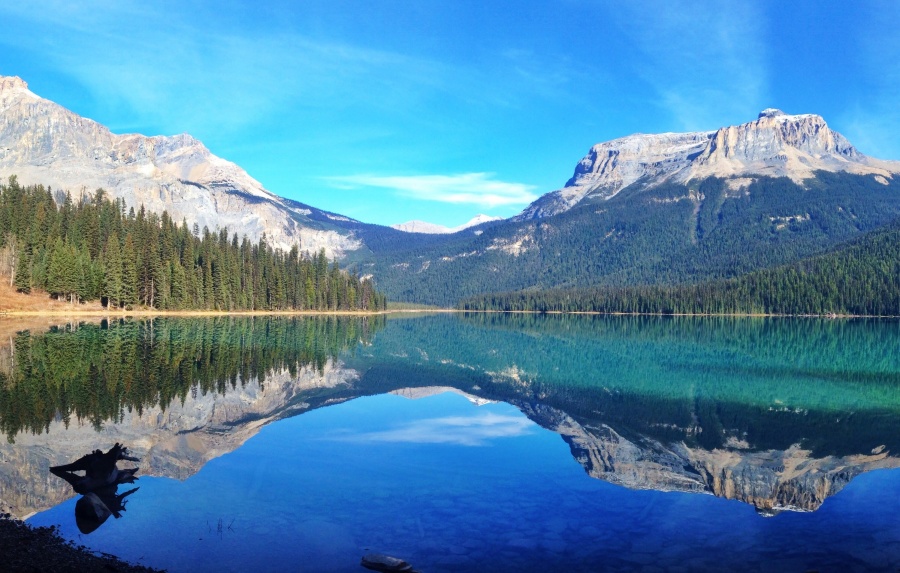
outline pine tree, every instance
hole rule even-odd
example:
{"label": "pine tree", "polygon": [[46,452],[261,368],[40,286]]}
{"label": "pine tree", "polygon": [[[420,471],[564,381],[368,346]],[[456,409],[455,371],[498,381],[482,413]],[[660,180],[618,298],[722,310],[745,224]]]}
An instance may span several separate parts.
{"label": "pine tree", "polygon": [[69,257],[67,246],[60,237],[56,237],[50,252],[49,263],[47,270],[46,287],[49,293],[59,299],[63,299],[68,294],[74,291],[73,286],[75,282],[74,272],[74,268]]}
{"label": "pine tree", "polygon": [[133,240],[132,233],[127,233],[122,251],[122,281],[121,302],[123,306],[137,304],[139,288],[138,281],[137,254]]}
{"label": "pine tree", "polygon": [[123,294],[123,265],[121,248],[118,236],[115,232],[108,239],[104,252],[104,282],[102,292],[102,296],[107,297],[109,305],[122,306]]}
{"label": "pine tree", "polygon": [[178,261],[173,261],[170,263],[171,271],[171,296],[166,308],[186,308],[190,306],[188,302],[186,291],[186,278],[184,269]]}
{"label": "pine tree", "polygon": [[32,286],[31,277],[32,255],[30,247],[27,243],[22,246],[16,268],[14,280],[14,285],[17,291],[22,293],[29,294]]}

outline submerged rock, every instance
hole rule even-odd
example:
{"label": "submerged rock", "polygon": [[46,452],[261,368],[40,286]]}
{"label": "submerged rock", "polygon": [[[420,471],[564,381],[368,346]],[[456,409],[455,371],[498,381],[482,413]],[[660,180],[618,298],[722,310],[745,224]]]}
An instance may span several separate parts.
{"label": "submerged rock", "polygon": [[366,568],[371,570],[387,572],[413,572],[412,566],[404,560],[394,557],[375,553],[364,555],[361,561],[361,565]]}

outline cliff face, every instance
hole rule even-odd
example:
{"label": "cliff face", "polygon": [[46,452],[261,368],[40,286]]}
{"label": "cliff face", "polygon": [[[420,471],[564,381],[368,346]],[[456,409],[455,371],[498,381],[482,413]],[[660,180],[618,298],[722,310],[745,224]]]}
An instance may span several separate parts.
{"label": "cliff face", "polygon": [[666,445],[648,438],[642,438],[639,443],[628,440],[605,424],[583,425],[563,412],[544,406],[519,405],[527,415],[543,426],[560,434],[570,447],[572,454],[590,476],[633,489],[705,493],[748,503],[764,514],[770,515],[781,510],[812,511],[818,508],[826,498],[837,493],[859,474],[876,469],[900,467],[900,460],[882,449],[854,456],[816,458],[796,444],[784,451],[748,451],[744,444],[734,443],[729,448],[709,450],[688,447],[683,442]]}
{"label": "cliff face", "polygon": [[315,252],[324,247],[329,257],[341,257],[348,251],[360,248],[362,244],[349,233],[331,230],[310,223],[307,218],[311,211],[294,205],[271,193],[237,165],[214,155],[200,142],[189,135],[147,137],[139,134],[116,135],[99,123],[80,116],[31,92],[24,81],[17,77],[0,77],[0,178],[16,174],[21,184],[43,184],[59,190],[68,190],[76,198],[102,188],[111,196],[124,199],[127,205],[136,209],[141,205],[153,212],[168,211],[174,221],[216,229],[226,228],[257,242],[264,232],[270,245],[287,250],[299,242],[302,251]]}
{"label": "cliff face", "polygon": [[38,435],[22,434],[15,436],[15,444],[0,442],[0,507],[19,517],[25,517],[53,506],[75,495],[67,483],[49,473],[49,467],[69,463],[98,448],[107,449],[117,442],[124,444],[141,460],[134,465],[141,467],[138,475],[161,476],[183,480],[193,475],[210,460],[235,450],[270,422],[302,412],[310,405],[302,401],[302,393],[319,388],[336,388],[352,385],[359,375],[330,360],[321,373],[310,367],[302,368],[293,378],[287,371],[268,376],[263,387],[254,380],[225,394],[188,395],[184,403],[176,401],[165,408],[155,407],[140,413],[127,411],[119,423],[105,425],[99,433],[87,422],[74,421],[67,426],[62,420],[53,423],[46,432]]}
{"label": "cliff face", "polygon": [[705,132],[651,134],[637,134],[594,145],[576,167],[574,174],[565,187],[541,197],[518,216],[521,220],[549,216],[566,211],[586,198],[609,199],[631,184],[654,185],[665,181],[684,182],[710,177],[741,178],[756,176],[788,177],[798,183],[813,176],[816,170],[869,174],[889,178],[900,171],[900,162],[873,159],[858,152],[846,138],[829,128],[822,117],[812,114],[788,115],[777,109],[765,109],[755,121]]}

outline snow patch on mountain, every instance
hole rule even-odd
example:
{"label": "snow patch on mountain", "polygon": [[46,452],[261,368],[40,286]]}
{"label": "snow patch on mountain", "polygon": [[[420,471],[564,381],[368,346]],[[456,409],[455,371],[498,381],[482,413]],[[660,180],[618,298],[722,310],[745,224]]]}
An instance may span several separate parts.
{"label": "snow patch on mountain", "polygon": [[451,234],[488,222],[501,220],[501,217],[494,217],[483,214],[479,214],[465,224],[451,228],[418,220],[414,220],[403,223],[392,225],[392,228],[402,231],[412,233],[435,234]]}

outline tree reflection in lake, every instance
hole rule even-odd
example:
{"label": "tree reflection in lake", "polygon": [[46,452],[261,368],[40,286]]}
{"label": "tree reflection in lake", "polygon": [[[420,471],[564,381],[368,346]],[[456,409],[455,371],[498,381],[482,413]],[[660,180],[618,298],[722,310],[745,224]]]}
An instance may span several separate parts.
{"label": "tree reflection in lake", "polygon": [[765,515],[783,509],[814,510],[862,471],[900,466],[900,321],[851,320],[476,314],[453,318],[406,319],[380,333],[378,343],[347,363],[361,371],[361,388],[418,387],[439,381],[480,397],[512,403],[541,425],[560,434],[589,475],[632,488],[705,492],[750,503]]}
{"label": "tree reflection in lake", "polygon": [[[508,402],[544,427],[559,433],[588,475],[632,488],[707,492],[749,503],[765,514],[782,508],[814,510],[862,471],[900,466],[895,453],[900,446],[900,328],[893,321],[557,316],[472,314],[393,318],[234,318],[121,322],[97,326],[86,325],[16,338],[14,365],[0,388],[0,426],[11,440],[23,430],[41,433],[60,421],[87,420],[96,428],[152,409],[156,419],[130,425],[132,433],[110,436],[128,442],[165,427],[167,434],[149,439],[148,470],[185,479],[217,451],[237,446],[265,422],[362,396],[438,386],[459,390],[476,399]],[[283,388],[258,408],[244,409],[252,395],[217,405],[197,398],[243,388],[249,380],[264,381],[281,371]],[[163,418],[171,409],[188,407],[173,420]],[[298,379],[306,366],[319,375]]]}
{"label": "tree reflection in lake", "polygon": [[[840,563],[849,563],[859,539],[876,548],[872,531],[884,531],[893,515],[875,495],[881,486],[899,487],[893,472],[869,472],[823,508],[822,503],[869,469],[900,467],[900,327],[892,321],[446,315],[369,319],[260,319],[168,320],[61,329],[46,334],[20,335],[0,389],[0,428],[15,430],[15,444],[0,444],[0,500],[29,514],[65,500],[41,489],[47,466],[73,459],[102,438],[135,446],[145,476],[173,476],[185,482],[146,478],[140,495],[161,505],[90,536],[93,543],[119,529],[134,531],[120,546],[143,543],[140,522],[167,523],[178,512],[180,525],[153,551],[182,556],[197,549],[197,567],[235,563],[238,568],[285,544],[273,531],[293,531],[296,553],[284,558],[285,570],[318,546],[324,555],[316,567],[348,556],[375,534],[384,543],[405,544],[417,565],[440,571],[433,557],[447,547],[448,558],[475,545],[536,570],[564,562],[574,567],[618,559],[622,571],[650,562],[633,550],[648,536],[673,564],[692,560],[689,568],[713,570],[748,555],[764,570],[800,529],[822,559],[831,559],[836,545],[819,534],[836,522],[843,535]],[[214,562],[201,552],[203,540],[183,533],[222,516],[236,517],[248,539]],[[784,509],[805,510],[763,521],[746,506],[702,496],[665,495],[634,490],[702,492],[739,500],[768,515]],[[503,415],[484,418],[457,406],[443,412],[448,389]],[[262,476],[278,480],[291,502],[271,498]],[[725,539],[744,548],[734,554],[711,551],[704,545]],[[510,430],[530,425],[519,413],[554,433],[528,432],[537,442]],[[504,439],[490,448],[471,435],[475,429]],[[400,407],[389,393],[418,399],[415,407]],[[71,506],[60,505],[35,520],[43,524]],[[551,462],[559,473],[537,478],[533,472]],[[592,477],[624,488],[584,478],[572,458]],[[895,552],[886,550],[883,562],[894,563]],[[461,464],[473,469],[469,475],[456,474]],[[377,481],[371,467],[386,465]]]}
{"label": "tree reflection in lake", "polygon": [[321,371],[329,359],[335,358],[343,351],[369,339],[372,333],[383,324],[383,317],[360,318],[342,317],[304,318],[216,318],[202,319],[127,321],[104,321],[98,325],[88,323],[52,329],[45,333],[21,332],[15,338],[10,369],[5,372],[0,371],[0,430],[11,442],[19,432],[45,432],[54,420],[86,420],[99,430],[105,422],[121,422],[125,411],[143,412],[148,407],[159,406],[164,410],[175,400],[183,402],[188,395],[215,393],[222,394],[252,380],[262,383],[275,372],[286,371],[292,375],[307,365]]}

